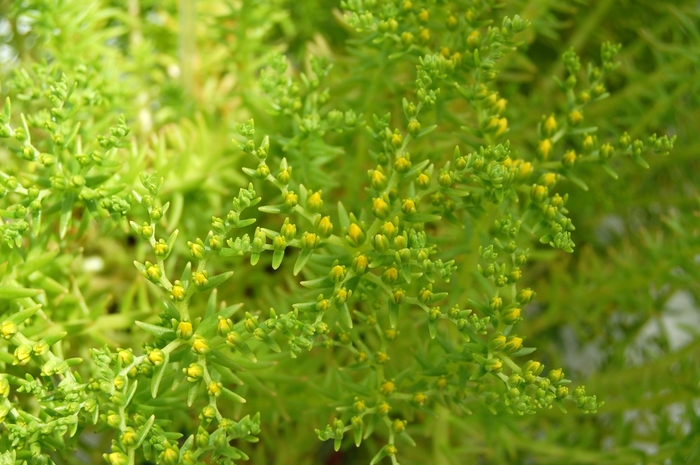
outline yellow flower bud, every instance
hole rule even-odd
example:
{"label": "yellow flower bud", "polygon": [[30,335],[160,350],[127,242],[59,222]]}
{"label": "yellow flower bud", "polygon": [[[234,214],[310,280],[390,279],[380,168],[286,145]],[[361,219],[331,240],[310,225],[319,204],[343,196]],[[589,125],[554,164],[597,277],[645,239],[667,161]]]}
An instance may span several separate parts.
{"label": "yellow flower bud", "polygon": [[394,393],[395,389],[395,384],[391,381],[386,381],[380,385],[380,391],[383,395],[388,396],[389,396]]}
{"label": "yellow flower bud", "polygon": [[121,420],[119,414],[115,412],[110,410],[107,415],[106,417],[106,421],[108,425],[114,428],[118,428],[120,424]]}
{"label": "yellow flower bud", "polygon": [[449,171],[443,171],[439,174],[438,179],[438,181],[441,186],[446,188],[451,186],[452,182],[453,182],[454,176],[453,172]]}
{"label": "yellow flower bud", "polygon": [[383,273],[381,277],[382,281],[389,284],[393,284],[397,282],[398,281],[399,273],[396,267],[388,267]]}
{"label": "yellow flower bud", "polygon": [[380,198],[374,198],[373,201],[373,207],[372,211],[377,218],[382,219],[386,218],[390,212],[390,207],[384,199]]}
{"label": "yellow flower bud", "polygon": [[537,155],[539,160],[544,161],[548,160],[553,145],[550,139],[544,139],[539,142],[537,150]]}
{"label": "yellow flower bud", "polygon": [[123,376],[119,375],[114,378],[113,383],[115,388],[120,391],[125,387],[126,383],[126,378]]}
{"label": "yellow flower bud", "polygon": [[416,182],[417,187],[420,189],[427,189],[430,185],[430,177],[424,173],[421,173],[417,178],[415,182]]}
{"label": "yellow flower bud", "polygon": [[221,316],[219,316],[217,326],[217,332],[220,336],[224,337],[228,335],[232,331],[233,327],[233,322],[229,319],[225,319]]}
{"label": "yellow flower bud", "polygon": [[209,405],[207,405],[202,409],[201,416],[204,419],[208,420],[212,420],[217,417],[216,416],[216,410],[213,406]]}
{"label": "yellow flower bud", "polygon": [[209,395],[217,397],[221,394],[223,385],[221,382],[215,382],[213,381],[208,384],[207,389]]}
{"label": "yellow flower bud", "polygon": [[168,254],[169,248],[166,242],[162,239],[161,239],[153,246],[155,255],[158,257],[163,257]]}
{"label": "yellow flower bud", "polygon": [[138,228],[138,234],[147,239],[151,237],[153,234],[153,228],[147,223],[143,223],[143,225]]}
{"label": "yellow flower bud", "polygon": [[355,257],[352,262],[352,269],[356,275],[361,275],[366,273],[369,263],[367,256],[363,254],[360,254]]}
{"label": "yellow flower bud", "polygon": [[590,93],[587,91],[582,91],[577,98],[577,102],[581,104],[583,104],[587,103],[590,99]]}
{"label": "yellow flower bud", "polygon": [[3,338],[7,339],[11,339],[18,331],[18,327],[16,323],[9,321],[5,321],[0,329],[0,333],[1,333]]}
{"label": "yellow flower bud", "polygon": [[574,166],[576,162],[577,156],[574,150],[568,150],[564,155],[562,159],[562,163],[565,167],[570,168]]}
{"label": "yellow flower bud", "polygon": [[400,148],[403,143],[403,138],[401,134],[397,132],[394,132],[390,139],[390,143],[396,148]]}
{"label": "yellow flower bud", "polygon": [[530,360],[523,367],[523,372],[528,372],[537,375],[541,374],[544,368],[544,366],[539,362]]}
{"label": "yellow flower bud", "polygon": [[159,281],[162,275],[159,265],[153,265],[149,267],[148,267],[146,271],[148,275],[148,278],[153,281]]}
{"label": "yellow flower bud", "polygon": [[542,127],[543,129],[544,134],[549,137],[553,135],[557,129],[557,124],[556,120],[553,115],[550,115],[545,121]]}
{"label": "yellow flower bud", "polygon": [[531,190],[531,196],[534,201],[539,203],[543,202],[548,195],[548,190],[545,186],[534,184]]}
{"label": "yellow flower bud", "polygon": [[392,428],[395,432],[399,433],[404,431],[406,427],[407,422],[397,419],[392,423]]}
{"label": "yellow flower bud", "polygon": [[498,334],[489,341],[488,347],[490,351],[497,352],[503,350],[506,344],[506,338],[503,334]]}
{"label": "yellow flower bud", "polygon": [[484,367],[487,372],[491,372],[496,373],[500,372],[502,369],[502,364],[501,360],[497,359],[488,359]]}
{"label": "yellow flower bud", "polygon": [[312,249],[316,247],[320,242],[320,238],[314,233],[304,232],[301,238],[301,242],[302,248],[307,249]]}
{"label": "yellow flower bud", "polygon": [[159,366],[163,364],[165,357],[163,352],[159,349],[155,349],[148,353],[148,360],[155,366]]}
{"label": "yellow flower bud", "polygon": [[332,234],[333,230],[333,226],[330,220],[330,216],[326,216],[321,218],[318,222],[316,226],[316,232],[323,238],[327,238]]}
{"label": "yellow flower bud", "polygon": [[103,456],[107,462],[111,465],[125,465],[129,462],[128,458],[124,453],[118,452],[114,452],[109,454],[103,454]]}
{"label": "yellow flower bud", "polygon": [[335,290],[333,296],[333,297],[336,302],[337,303],[341,305],[347,301],[351,296],[352,295],[352,291],[348,290],[345,288],[341,287],[341,288]]}
{"label": "yellow flower bud", "polygon": [[179,461],[179,454],[177,449],[173,447],[167,447],[161,455],[162,461],[167,465],[176,465]]}
{"label": "yellow flower bud", "polygon": [[504,311],[501,315],[502,321],[507,325],[512,325],[520,319],[521,309],[517,307],[515,307]]}
{"label": "yellow flower bud", "polygon": [[430,288],[424,288],[422,289],[421,289],[418,295],[418,298],[422,303],[427,304],[431,302],[432,296],[433,294]]}
{"label": "yellow flower bud", "polygon": [[355,223],[351,223],[348,229],[347,239],[348,237],[350,242],[354,247],[358,247],[364,243],[365,239],[365,234],[360,226]]}
{"label": "yellow flower bud", "polygon": [[377,169],[369,171],[370,183],[373,188],[378,191],[383,190],[386,186],[387,181],[386,177],[383,172],[382,166],[378,166]]}
{"label": "yellow flower bud", "polygon": [[342,281],[345,275],[345,267],[340,265],[336,265],[331,268],[331,269],[329,273],[329,278],[330,278],[332,282],[337,283]]}
{"label": "yellow flower bud", "polygon": [[416,119],[412,119],[408,124],[407,129],[409,134],[414,137],[418,136],[420,132],[421,128],[421,124]]}
{"label": "yellow flower bud", "polygon": [[409,198],[409,199],[404,200],[404,201],[401,208],[403,213],[406,214],[412,214],[416,213],[416,205],[414,200]]}
{"label": "yellow flower bud", "polygon": [[405,302],[406,296],[405,292],[401,289],[395,289],[392,295],[393,302],[397,304],[401,304]]}
{"label": "yellow flower bud", "polygon": [[177,301],[183,301],[185,296],[185,290],[180,281],[175,281],[175,282],[171,291],[171,299]]}
{"label": "yellow flower bud", "polygon": [[427,397],[424,393],[420,392],[413,395],[413,402],[421,406],[423,406],[427,400]]}
{"label": "yellow flower bud", "polygon": [[267,177],[270,173],[270,168],[265,163],[261,163],[256,170],[256,173],[258,177],[263,178]]}
{"label": "yellow flower bud", "polygon": [[176,329],[176,335],[180,338],[186,340],[192,337],[193,333],[193,327],[191,322],[187,321],[180,321]]}
{"label": "yellow flower bud", "polygon": [[284,236],[282,235],[278,235],[273,238],[272,242],[273,248],[276,251],[283,251],[287,246],[287,242]]}
{"label": "yellow flower bud", "polygon": [[9,396],[10,392],[10,385],[8,380],[3,376],[1,377],[0,378],[0,396],[6,398]]}
{"label": "yellow flower bud", "polygon": [[281,184],[286,185],[289,183],[291,177],[292,171],[292,167],[287,167],[286,169],[280,170],[280,171],[277,176],[277,179]]}
{"label": "yellow flower bud", "polygon": [[555,370],[551,370],[548,374],[548,378],[551,382],[556,384],[557,383],[564,379],[564,374],[562,370],[560,369],[553,369]]}
{"label": "yellow flower bud", "polygon": [[192,344],[192,351],[200,355],[208,354],[211,350],[209,345],[205,338],[197,337]]}
{"label": "yellow flower bud", "polygon": [[471,31],[467,38],[467,43],[470,48],[473,49],[479,46],[481,38],[481,34],[478,30],[474,29],[475,30]]}
{"label": "yellow flower bud", "polygon": [[407,156],[403,156],[397,158],[394,164],[394,167],[398,173],[403,174],[405,173],[411,168],[412,164],[410,160]]}
{"label": "yellow flower bud", "polygon": [[385,222],[383,226],[382,227],[382,234],[384,234],[387,238],[392,239],[398,234],[398,232],[397,228],[393,222]]}
{"label": "yellow flower bud", "polygon": [[430,38],[430,33],[429,29],[426,28],[422,28],[419,32],[419,39],[422,44],[425,44],[429,42]]}
{"label": "yellow flower bud", "polygon": [[289,218],[286,218],[280,230],[280,235],[287,241],[291,241],[296,237],[297,231],[296,225],[290,223]]}
{"label": "yellow flower bud", "polygon": [[495,136],[499,136],[505,133],[508,127],[508,122],[506,118],[500,118],[497,123],[497,127],[495,132]]}
{"label": "yellow flower bud", "polygon": [[387,352],[379,351],[375,356],[375,360],[380,364],[384,364],[391,358],[385,353]]}
{"label": "yellow flower bud", "polygon": [[615,150],[611,144],[607,143],[606,143],[601,146],[600,151],[600,158],[606,160],[611,158],[614,153]]}
{"label": "yellow flower bud", "polygon": [[306,207],[311,213],[316,213],[321,210],[322,204],[323,206],[323,201],[321,197],[322,191],[319,191],[312,194],[307,198]]}
{"label": "yellow flower bud", "polygon": [[528,288],[525,288],[519,292],[517,296],[517,300],[521,305],[525,305],[525,304],[530,302],[535,297],[535,293],[532,289]]}
{"label": "yellow flower bud", "polygon": [[493,106],[493,110],[498,114],[502,114],[505,110],[507,105],[507,100],[503,98],[501,98],[497,100]]}
{"label": "yellow flower bud", "polygon": [[204,256],[205,251],[203,246],[201,244],[188,241],[187,244],[190,250],[190,252],[191,256],[198,259],[202,259]]}
{"label": "yellow flower bud", "polygon": [[542,184],[548,187],[552,187],[557,181],[559,176],[555,173],[544,173],[540,179],[540,184]]}
{"label": "yellow flower bud", "polygon": [[195,382],[201,379],[203,375],[203,367],[197,363],[191,363],[188,368],[183,368],[183,373],[185,373],[189,382]]}
{"label": "yellow flower bud", "polygon": [[512,353],[517,351],[522,347],[523,339],[517,336],[509,336],[505,344],[504,350],[509,353]]}
{"label": "yellow flower bud", "polygon": [[17,360],[13,363],[15,364],[24,365],[28,363],[31,358],[32,352],[32,347],[27,344],[22,344],[15,349],[14,354]]}
{"label": "yellow flower bud", "polygon": [[127,428],[120,436],[120,441],[123,445],[128,446],[132,446],[136,444],[137,438],[137,436],[133,428]]}
{"label": "yellow flower bud", "polygon": [[561,385],[563,386],[557,386],[556,391],[556,396],[558,399],[562,399],[568,396],[569,392],[568,388],[569,387]]}
{"label": "yellow flower bud", "polygon": [[484,127],[484,132],[490,133],[496,131],[498,127],[499,118],[494,116],[489,119]]}
{"label": "yellow flower bud", "polygon": [[381,253],[387,253],[390,247],[389,241],[386,235],[382,234],[377,234],[374,236],[373,245],[375,250]]}
{"label": "yellow flower bud", "polygon": [[297,194],[292,191],[288,191],[284,196],[284,200],[283,201],[284,205],[288,208],[292,208],[295,207],[298,203],[298,198]]}
{"label": "yellow flower bud", "polygon": [[205,285],[208,284],[207,271],[202,271],[204,272],[194,272],[192,275],[192,279],[196,287],[201,287]]}
{"label": "yellow flower bud", "polygon": [[524,178],[532,172],[532,164],[529,162],[523,162],[520,166],[520,175],[519,175],[521,179]]}
{"label": "yellow flower bud", "polygon": [[575,126],[579,124],[583,119],[583,115],[579,110],[574,110],[569,113],[568,118],[569,123],[573,126]]}

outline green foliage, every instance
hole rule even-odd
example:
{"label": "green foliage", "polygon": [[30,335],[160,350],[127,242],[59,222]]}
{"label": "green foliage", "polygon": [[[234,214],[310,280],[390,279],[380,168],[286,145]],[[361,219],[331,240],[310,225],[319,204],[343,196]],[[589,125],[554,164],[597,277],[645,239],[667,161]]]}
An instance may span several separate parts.
{"label": "green foliage", "polygon": [[694,2],[569,2],[530,0],[284,2],[102,0],[49,2],[30,0],[0,5],[0,92],[5,102],[0,117],[0,462],[9,464],[62,463],[330,463],[694,463],[700,457],[697,360],[700,294],[697,148],[700,24]]}

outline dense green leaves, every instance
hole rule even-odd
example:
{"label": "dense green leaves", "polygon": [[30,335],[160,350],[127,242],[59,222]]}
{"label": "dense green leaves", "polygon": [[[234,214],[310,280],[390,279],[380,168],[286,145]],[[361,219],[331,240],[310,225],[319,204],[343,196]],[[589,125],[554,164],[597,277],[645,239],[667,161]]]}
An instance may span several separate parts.
{"label": "dense green leaves", "polygon": [[4,463],[164,463],[390,463],[682,463],[697,455],[697,379],[698,225],[697,108],[700,30],[694,1],[606,3],[496,1],[199,2],[97,1],[46,2],[33,0],[0,4],[0,217],[0,460]]}

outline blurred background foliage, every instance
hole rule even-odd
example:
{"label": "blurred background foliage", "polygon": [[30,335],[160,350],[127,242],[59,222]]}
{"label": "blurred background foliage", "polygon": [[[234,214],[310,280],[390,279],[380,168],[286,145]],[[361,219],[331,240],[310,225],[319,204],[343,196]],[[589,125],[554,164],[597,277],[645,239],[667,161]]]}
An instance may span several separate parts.
{"label": "blurred background foliage", "polygon": [[[446,423],[425,416],[413,419],[410,432],[420,445],[403,451],[402,463],[477,464],[691,464],[700,462],[700,172],[700,6],[696,0],[504,0],[497,15],[518,14],[532,22],[518,51],[504,59],[496,85],[509,104],[507,110],[512,148],[531,157],[538,141],[535,129],[542,116],[565,109],[566,100],[552,77],[563,77],[562,54],[572,46],[584,62],[598,62],[602,42],[622,43],[621,65],[607,83],[612,97],[588,106],[585,118],[597,122],[599,133],[616,140],[624,127],[634,137],[655,132],[679,137],[669,157],[651,157],[648,171],[628,162],[615,165],[618,181],[593,168],[582,169],[588,192],[565,180],[556,189],[567,192],[577,248],[573,255],[537,246],[522,279],[539,293],[518,329],[546,366],[563,366],[570,377],[606,402],[595,416],[549,410],[530,417],[495,415],[476,405],[472,415],[451,415]],[[46,62],[70,76],[85,65],[105,104],[91,111],[96,131],[104,130],[124,113],[137,143],[132,151],[123,151],[127,181],[144,166],[166,178],[161,198],[172,203],[167,230],[180,229],[180,238],[205,237],[212,212],[224,212],[230,200],[247,181],[239,168],[252,164],[231,142],[235,124],[254,116],[259,134],[288,135],[293,125],[284,116],[274,115],[257,79],[273,51],[283,52],[292,64],[291,75],[309,68],[308,54],[327,56],[333,67],[327,81],[334,107],[365,115],[390,113],[399,121],[401,97],[412,90],[416,59],[389,60],[386,52],[367,43],[344,22],[339,4],[333,1],[135,0],[111,1],[7,0],[0,3],[0,70],[4,87],[17,67]],[[245,412],[262,411],[263,441],[247,447],[253,464],[367,463],[380,443],[333,452],[329,443],[319,443],[312,430],[328,422],[326,405],[337,401],[340,373],[326,368],[338,364],[342,353],[318,349],[298,361],[281,356],[274,367],[257,369],[240,394],[249,399]],[[149,337],[131,329],[133,320],[158,313],[159,294],[135,273],[132,260],[146,260],[151,250],[124,227],[102,227],[86,233],[68,266],[52,271],[57,280],[73,280],[88,307],[103,307],[100,317],[72,326],[98,344],[137,346]],[[226,302],[245,302],[248,309],[284,308],[304,298],[288,264],[272,275],[268,260],[255,268],[236,259],[221,259],[213,273],[233,269],[238,277],[218,292]],[[337,182],[332,189],[309,180],[311,189],[323,188],[326,199],[341,198],[350,210],[367,198],[355,178],[372,166],[367,152],[372,140],[363,128],[327,136],[321,151],[335,154],[322,170]],[[460,257],[458,274],[448,287],[454,291],[473,285],[477,243],[448,226],[438,232]],[[474,116],[469,108],[454,106],[434,112],[444,136],[424,141],[421,149],[442,153],[459,141],[458,127]],[[110,438],[97,435],[95,445],[83,444],[85,459],[97,463]],[[186,432],[189,423],[184,411],[172,419]],[[187,261],[187,249],[180,243],[178,268]],[[295,157],[273,145],[272,157]],[[276,219],[264,218],[265,227],[277,229]],[[465,9],[471,1],[455,1],[450,6]],[[86,349],[78,346],[67,349],[87,357]],[[0,151],[0,162],[10,164],[9,158]]]}

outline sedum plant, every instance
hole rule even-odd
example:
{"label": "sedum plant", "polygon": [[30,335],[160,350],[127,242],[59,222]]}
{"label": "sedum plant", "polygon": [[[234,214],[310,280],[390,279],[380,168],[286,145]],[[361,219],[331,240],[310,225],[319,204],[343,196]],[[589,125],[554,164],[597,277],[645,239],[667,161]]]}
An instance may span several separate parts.
{"label": "sedum plant", "polygon": [[[606,190],[612,181],[632,186],[643,171],[664,173],[679,136],[690,147],[680,116],[638,124],[619,107],[603,106],[615,89],[634,100],[635,84],[621,83],[624,31],[580,52],[581,39],[557,50],[551,74],[537,50],[560,33],[562,16],[576,14],[576,3],[479,0],[460,2],[351,0],[334,5],[318,2],[31,1],[0,6],[3,111],[0,117],[1,156],[0,335],[0,450],[2,463],[219,464],[251,463],[524,463],[561,461],[567,454],[557,444],[589,449],[573,463],[633,462],[640,457],[629,437],[591,439],[605,428],[591,423],[642,408],[641,399],[622,409],[614,403],[615,389],[595,378],[587,389],[584,371],[557,352],[593,334],[623,363],[640,340],[620,341],[628,329],[643,322],[628,305],[659,297],[636,296],[634,286],[673,287],[697,297],[697,229],[696,206],[680,195],[675,213],[657,215],[672,237],[646,218],[642,235],[617,248],[614,262],[593,248],[591,225],[606,215]],[[697,57],[697,20],[681,6],[663,11],[684,23],[676,72],[686,72]],[[670,434],[683,455],[658,455],[661,460],[683,460],[698,453],[691,406],[698,387],[688,380],[684,426]],[[661,340],[656,359],[643,354],[636,363],[653,371],[668,355],[679,365],[697,344],[693,337],[678,347]],[[579,335],[562,341],[546,332],[564,322]],[[657,84],[687,98],[691,90],[670,79]],[[611,376],[623,385],[636,377],[615,370]],[[693,170],[670,177],[690,186]],[[635,263],[637,250],[645,255],[644,268]],[[545,437],[540,448],[526,438]],[[615,311],[597,308],[604,299]]]}

